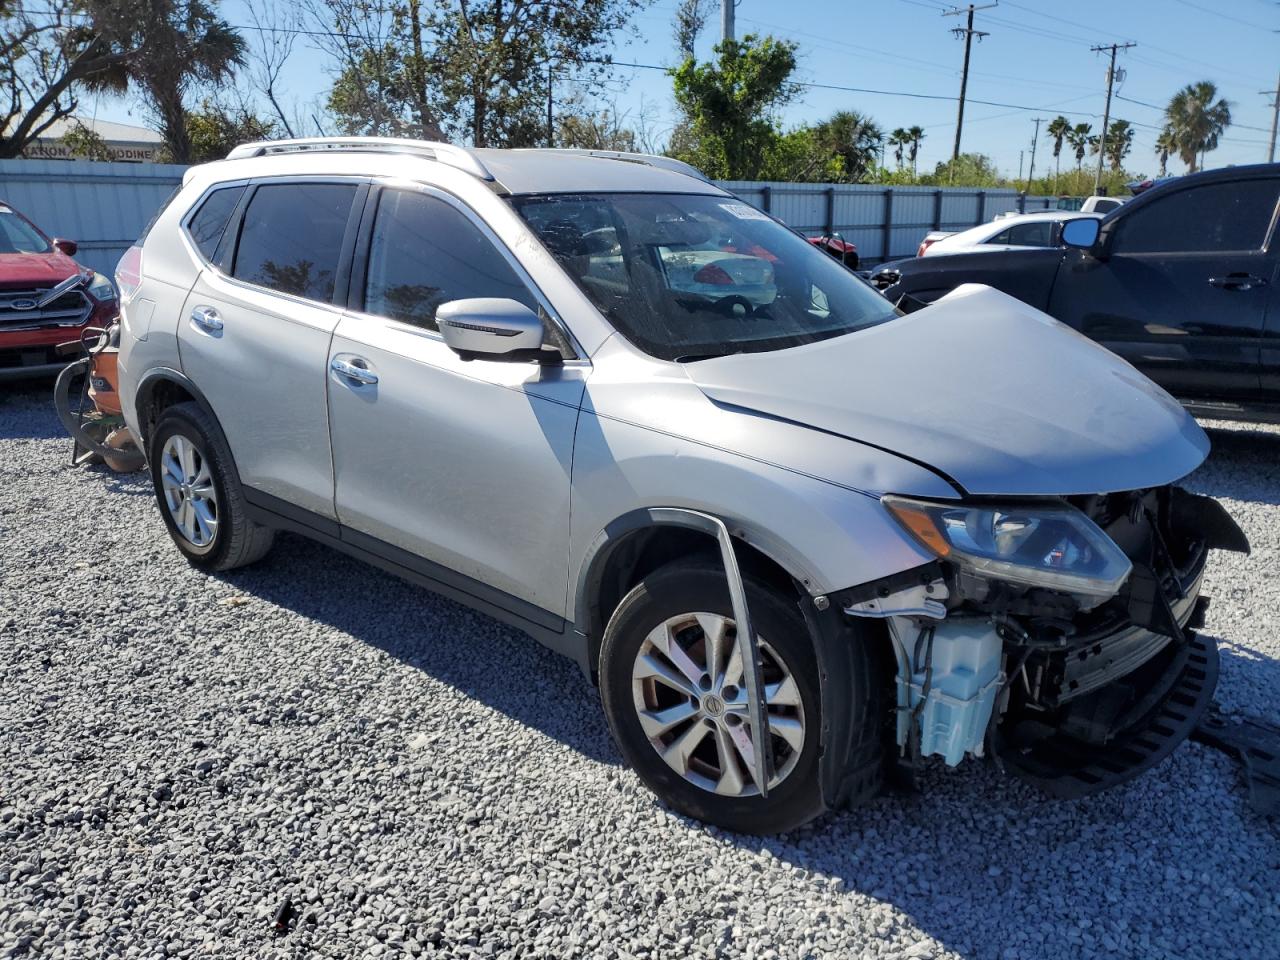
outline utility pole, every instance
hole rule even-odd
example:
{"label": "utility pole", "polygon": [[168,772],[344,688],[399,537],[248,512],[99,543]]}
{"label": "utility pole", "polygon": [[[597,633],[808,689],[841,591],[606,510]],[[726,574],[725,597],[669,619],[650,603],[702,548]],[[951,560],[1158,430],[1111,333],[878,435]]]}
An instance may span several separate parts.
{"label": "utility pole", "polygon": [[735,16],[736,0],[721,0],[721,40],[735,40]]}
{"label": "utility pole", "polygon": [[1020,150],[1019,163],[1019,169],[1018,180],[1021,181],[1022,180],[1023,168],[1025,157],[1026,150]]}
{"label": "utility pole", "polygon": [[1263,95],[1271,97],[1271,106],[1273,110],[1273,121],[1271,129],[1269,148],[1269,162],[1275,163],[1275,154],[1277,135],[1277,125],[1280,120],[1280,80],[1278,78],[1276,92],[1266,91],[1260,91]]}
{"label": "utility pole", "polygon": [[975,35],[981,39],[990,33],[974,30],[974,13],[978,10],[993,8],[998,6],[998,1],[980,6],[970,3],[966,8],[957,7],[949,11],[944,11],[942,16],[956,16],[967,12],[967,23],[964,28],[956,27],[951,31],[957,38],[964,36],[965,48],[958,111],[957,125],[952,160],[956,160],[960,154],[961,140],[972,40]]}
{"label": "utility pole", "polygon": [[1107,73],[1107,90],[1103,121],[1099,144],[1099,158],[1094,187],[1094,194],[1098,192],[1101,180],[1105,158],[1106,141],[1108,130],[1113,87],[1116,76],[1115,62],[1118,50],[1126,50],[1137,45],[1133,41],[1122,44],[1098,45],[1091,48],[1093,52],[1110,51],[1110,63]]}
{"label": "utility pole", "polygon": [[1035,125],[1035,130],[1031,147],[1030,167],[1027,179],[1028,183],[1027,190],[1030,191],[1030,183],[1034,175],[1034,168],[1038,137],[1038,133],[1040,125],[1044,118],[1033,118]]}
{"label": "utility pole", "polygon": [[548,62],[547,70],[546,113],[546,146],[551,149],[554,145],[553,102],[553,77],[552,66]]}

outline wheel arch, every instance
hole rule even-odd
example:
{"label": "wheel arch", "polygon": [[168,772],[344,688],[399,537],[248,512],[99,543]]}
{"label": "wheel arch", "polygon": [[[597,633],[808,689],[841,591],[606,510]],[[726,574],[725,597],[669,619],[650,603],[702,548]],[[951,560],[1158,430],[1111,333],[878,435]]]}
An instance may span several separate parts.
{"label": "wheel arch", "polygon": [[159,367],[148,371],[139,382],[135,396],[135,405],[139,428],[143,435],[138,438],[141,446],[145,452],[150,437],[164,410],[178,403],[193,402],[202,408],[221,429],[217,416],[204,394],[190,379],[180,372],[171,368]]}
{"label": "wheel arch", "polygon": [[[578,577],[573,611],[576,630],[587,638],[588,667],[595,674],[605,627],[625,594],[648,574],[676,559],[704,555],[717,564],[721,562],[715,529],[704,514],[680,508],[639,508],[616,518],[600,532],[587,550]],[[779,559],[750,541],[730,524],[735,554],[742,572],[775,586],[799,600],[807,595],[806,578],[789,570]]]}

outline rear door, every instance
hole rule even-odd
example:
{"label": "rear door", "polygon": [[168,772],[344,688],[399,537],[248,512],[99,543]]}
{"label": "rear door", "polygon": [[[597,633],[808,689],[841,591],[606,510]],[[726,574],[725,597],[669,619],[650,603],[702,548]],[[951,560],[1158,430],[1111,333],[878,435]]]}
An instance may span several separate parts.
{"label": "rear door", "polygon": [[[360,181],[308,180],[264,181],[248,186],[238,230],[220,240],[212,262],[201,273],[187,299],[179,325],[179,351],[184,372],[204,393],[225,433],[242,481],[249,490],[332,519],[335,515],[333,473],[327,424],[326,369],[330,341],[342,311],[334,301],[345,298],[347,269],[354,240],[357,204],[369,187]],[[188,237],[200,243],[200,226],[195,218],[188,226]]]}
{"label": "rear door", "polygon": [[1268,300],[1276,277],[1276,257],[1266,244],[1280,193],[1280,177],[1193,184],[1127,207],[1104,226],[1109,234],[1102,259],[1077,251],[1069,251],[1058,274],[1049,313],[1119,354],[1178,397],[1248,401],[1260,391],[1260,347]]}

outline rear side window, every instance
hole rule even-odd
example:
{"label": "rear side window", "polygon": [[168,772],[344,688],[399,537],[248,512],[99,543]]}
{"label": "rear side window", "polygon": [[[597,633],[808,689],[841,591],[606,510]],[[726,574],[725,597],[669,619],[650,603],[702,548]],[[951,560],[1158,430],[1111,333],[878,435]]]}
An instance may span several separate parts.
{"label": "rear side window", "polygon": [[235,186],[216,190],[209,194],[187,224],[187,232],[199,251],[206,260],[212,261],[220,240],[229,220],[246,188],[242,186]]}
{"label": "rear side window", "polygon": [[365,295],[365,312],[436,331],[435,312],[442,303],[458,299],[482,297],[515,299],[536,311],[538,304],[503,256],[474,223],[446,202],[425,194],[389,189],[381,196],[371,239]]}
{"label": "rear side window", "polygon": [[331,302],[345,232],[357,188],[355,184],[285,183],[261,185],[254,193],[246,210],[231,274],[238,279],[273,290],[323,302]]}
{"label": "rear side window", "polygon": [[1051,229],[1052,225],[1048,220],[1025,223],[1013,226],[1001,232],[986,242],[990,244],[1041,247],[1051,246]]}
{"label": "rear side window", "polygon": [[1262,250],[1280,192],[1280,179],[1258,179],[1205,185],[1176,191],[1135,209],[1116,223],[1112,252],[1123,254],[1246,251]]}

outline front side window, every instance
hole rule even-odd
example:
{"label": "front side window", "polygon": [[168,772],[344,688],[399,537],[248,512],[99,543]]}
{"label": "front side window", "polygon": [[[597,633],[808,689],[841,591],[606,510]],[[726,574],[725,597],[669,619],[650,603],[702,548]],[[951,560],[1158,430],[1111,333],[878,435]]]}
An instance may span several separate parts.
{"label": "front side window", "polygon": [[300,183],[265,184],[256,190],[245,212],[232,273],[237,278],[262,287],[322,302],[331,302],[344,235],[357,187],[352,184]]}
{"label": "front side window", "polygon": [[209,194],[186,226],[192,241],[206,260],[213,260],[217,247],[228,222],[245,190],[245,186],[238,186],[218,189]]}
{"label": "front side window", "polygon": [[7,208],[0,205],[0,253],[44,253],[50,251],[50,245],[43,236],[18,214]]}
{"label": "front side window", "polygon": [[537,195],[512,200],[518,211],[563,268],[623,336],[653,356],[668,360],[694,360],[712,356],[780,349],[841,335],[898,317],[895,307],[828,255],[757,209],[728,196],[668,194]]}
{"label": "front side window", "polygon": [[1112,252],[1124,254],[1247,251],[1261,251],[1280,193],[1280,179],[1256,179],[1202,185],[1174,191],[1133,209],[1116,222]]}
{"label": "front side window", "polygon": [[436,331],[435,313],[440,305],[453,300],[471,298],[513,298],[536,312],[539,305],[502,255],[474,223],[447,202],[425,194],[400,190],[385,190],[381,196],[371,238],[365,293],[365,312]]}

